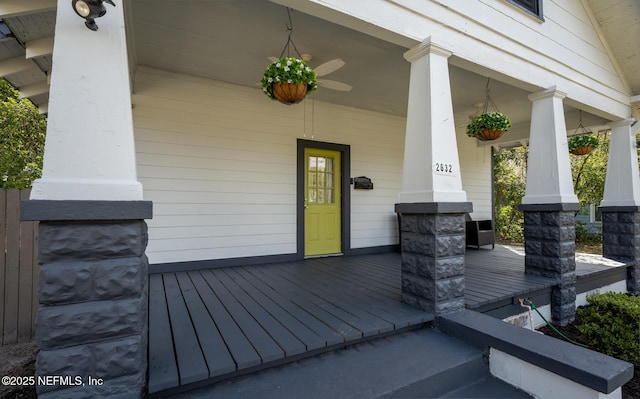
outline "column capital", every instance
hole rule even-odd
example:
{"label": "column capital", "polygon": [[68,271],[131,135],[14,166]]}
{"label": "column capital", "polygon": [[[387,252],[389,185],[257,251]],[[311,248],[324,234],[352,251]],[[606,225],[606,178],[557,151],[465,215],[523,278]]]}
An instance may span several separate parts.
{"label": "column capital", "polygon": [[413,62],[421,58],[426,55],[431,53],[439,55],[447,58],[451,56],[452,52],[448,50],[440,43],[435,42],[432,36],[430,36],[424,40],[424,41],[408,50],[403,55],[406,60],[410,62]]}
{"label": "column capital", "polygon": [[612,122],[610,122],[609,125],[612,128],[616,127],[631,126],[637,120],[634,118],[628,118],[623,120]]}
{"label": "column capital", "polygon": [[533,93],[528,96],[529,100],[533,102],[543,99],[551,97],[557,98],[563,100],[568,94],[564,92],[557,89],[557,86],[552,86],[547,89],[539,92]]}

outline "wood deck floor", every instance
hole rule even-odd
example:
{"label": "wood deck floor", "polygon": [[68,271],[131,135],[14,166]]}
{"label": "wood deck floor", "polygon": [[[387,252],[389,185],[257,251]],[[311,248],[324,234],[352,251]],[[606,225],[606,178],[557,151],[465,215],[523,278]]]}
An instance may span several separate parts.
{"label": "wood deck floor", "polygon": [[[400,255],[395,253],[350,257],[320,258],[288,263],[157,274],[150,275],[149,310],[149,394],[179,387],[220,380],[269,366],[315,354],[367,339],[419,327],[432,320],[433,316],[403,304],[400,300]],[[468,250],[466,260],[465,283],[465,301],[468,308],[489,312],[515,305],[514,298],[530,294],[549,297],[554,280],[525,275],[522,257],[501,246],[493,250]]]}

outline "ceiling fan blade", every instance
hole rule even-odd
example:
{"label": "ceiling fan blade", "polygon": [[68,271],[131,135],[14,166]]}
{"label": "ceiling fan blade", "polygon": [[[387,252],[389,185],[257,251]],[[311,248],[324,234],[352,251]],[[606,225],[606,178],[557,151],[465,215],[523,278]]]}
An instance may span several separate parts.
{"label": "ceiling fan blade", "polygon": [[274,62],[278,60],[279,58],[271,56],[272,57],[267,57],[270,62]]}
{"label": "ceiling fan blade", "polygon": [[317,82],[321,86],[330,89],[339,91],[343,91],[347,92],[352,90],[352,86],[348,84],[342,82],[331,80],[321,80]]}
{"label": "ceiling fan blade", "polygon": [[318,76],[323,76],[331,73],[343,67],[345,63],[341,58],[337,58],[332,60],[331,60],[320,65],[314,68],[315,71]]}

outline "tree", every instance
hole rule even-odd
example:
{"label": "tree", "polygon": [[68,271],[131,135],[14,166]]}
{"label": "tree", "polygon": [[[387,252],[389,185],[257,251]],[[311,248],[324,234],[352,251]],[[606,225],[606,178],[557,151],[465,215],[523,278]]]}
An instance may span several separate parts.
{"label": "tree", "polygon": [[37,108],[27,99],[19,99],[19,93],[5,80],[0,78],[0,188],[29,188],[35,179],[41,177],[46,129],[46,116],[39,113]]}
{"label": "tree", "polygon": [[[503,240],[521,242],[522,238],[522,225],[524,218],[522,212],[517,209],[525,193],[526,179],[526,166],[528,149],[523,147],[508,149],[502,149],[494,152],[495,225],[497,237]],[[610,131],[597,133],[600,145],[587,155],[581,156],[570,156],[571,167],[575,194],[582,206],[593,204],[599,205],[603,198],[610,139]]]}
{"label": "tree", "polygon": [[591,153],[581,156],[571,156],[571,165],[574,187],[574,191],[582,206],[593,204],[599,205],[603,198],[605,180],[607,167],[610,137],[610,131],[605,131],[597,133],[597,137],[600,143]]}
{"label": "tree", "polygon": [[526,169],[527,156],[528,154],[527,148],[521,147],[497,150],[494,154],[494,163],[495,227],[497,237],[502,240],[517,242],[522,242],[523,237],[522,226],[524,219],[523,213],[518,208],[525,193]]}

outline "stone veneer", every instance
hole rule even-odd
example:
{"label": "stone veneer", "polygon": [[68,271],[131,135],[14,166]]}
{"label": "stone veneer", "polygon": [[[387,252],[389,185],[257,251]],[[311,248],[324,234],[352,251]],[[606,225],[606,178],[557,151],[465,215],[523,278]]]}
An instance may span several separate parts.
{"label": "stone veneer", "polygon": [[628,269],[627,286],[628,293],[640,294],[640,207],[632,206],[626,207],[599,207],[602,214],[603,250],[603,256],[630,265]]}
{"label": "stone veneer", "polygon": [[472,211],[472,203],[408,203],[395,205],[400,221],[400,234],[402,282],[402,301],[413,306],[435,314],[441,314],[464,308],[464,297],[465,213]]}
{"label": "stone veneer", "polygon": [[519,206],[524,213],[525,269],[525,273],[545,277],[554,278],[558,284],[552,288],[551,312],[552,319],[562,325],[566,325],[575,320],[576,281],[575,264],[575,212],[580,208],[580,204],[524,204]]}
{"label": "stone veneer", "polygon": [[[37,317],[36,341],[40,349],[36,363],[36,378],[46,376],[62,376],[72,379],[65,383],[38,385],[37,391],[41,399],[95,397],[140,398],[144,393],[147,369],[148,305],[148,263],[145,253],[147,242],[147,226],[143,219],[151,218],[151,203],[140,201],[131,202],[99,201],[23,201],[21,213],[23,220],[40,220],[38,259],[40,265],[39,299],[40,305]],[[100,379],[101,384],[90,385],[89,378]],[[73,386],[76,377],[81,377],[80,386]]]}

